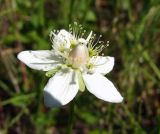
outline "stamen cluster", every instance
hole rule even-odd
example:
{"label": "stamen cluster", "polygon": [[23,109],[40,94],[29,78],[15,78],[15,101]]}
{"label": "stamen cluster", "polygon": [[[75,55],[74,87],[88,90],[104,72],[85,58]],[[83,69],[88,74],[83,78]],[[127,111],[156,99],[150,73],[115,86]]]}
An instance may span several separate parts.
{"label": "stamen cluster", "polygon": [[[89,59],[95,56],[99,56],[106,47],[109,46],[109,41],[107,41],[106,45],[102,40],[101,42],[102,35],[99,36],[97,40],[96,34],[93,34],[92,30],[86,38],[86,31],[81,24],[76,23],[78,22],[73,22],[75,23],[71,25],[70,23],[69,27],[69,31],[68,35],[61,35],[61,39],[60,36],[57,34],[60,32],[57,30],[51,31],[50,36],[51,41],[53,45],[52,45],[54,50],[58,52],[57,53],[65,59],[64,62],[69,66],[74,68],[78,68],[82,70],[89,69],[93,67],[92,63],[88,63]],[[58,39],[57,36],[59,37]],[[59,45],[56,45],[57,44]]]}

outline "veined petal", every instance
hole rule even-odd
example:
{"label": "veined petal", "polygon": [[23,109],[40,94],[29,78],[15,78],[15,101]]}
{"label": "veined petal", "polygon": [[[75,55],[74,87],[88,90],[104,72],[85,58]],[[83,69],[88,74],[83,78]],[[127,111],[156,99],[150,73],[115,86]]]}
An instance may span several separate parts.
{"label": "veined petal", "polygon": [[47,84],[44,89],[44,102],[46,106],[51,107],[55,107],[67,104],[68,103],[75,97],[79,89],[79,87],[76,79],[75,72],[72,70],[63,70],[65,71],[60,71],[55,74],[52,78],[50,78],[49,82]]}
{"label": "veined petal", "polygon": [[114,64],[114,57],[105,56],[107,57],[99,56],[95,56],[97,57],[92,57],[90,60],[90,64],[91,62],[94,66],[93,71],[94,69],[94,72],[100,73],[104,75],[105,75],[110,72],[113,68]]}
{"label": "veined petal", "polygon": [[111,81],[110,81],[106,78],[100,74],[96,73],[92,74],[83,74],[83,78],[87,88],[89,92],[90,92],[96,96],[96,97],[105,101],[116,103],[122,102],[123,98],[117,90]]}
{"label": "veined petal", "polygon": [[33,69],[39,70],[48,71],[56,67],[56,66],[61,64],[62,63],[62,59],[55,54],[54,51],[46,50],[42,50],[38,51],[23,51],[19,53],[17,57],[19,57],[17,58],[28,66]]}
{"label": "veined petal", "polygon": [[69,48],[71,44],[70,45],[70,41],[73,37],[70,33],[63,29],[61,30],[60,31],[55,37],[53,40],[53,48],[58,48],[62,47],[62,44],[64,48]]}

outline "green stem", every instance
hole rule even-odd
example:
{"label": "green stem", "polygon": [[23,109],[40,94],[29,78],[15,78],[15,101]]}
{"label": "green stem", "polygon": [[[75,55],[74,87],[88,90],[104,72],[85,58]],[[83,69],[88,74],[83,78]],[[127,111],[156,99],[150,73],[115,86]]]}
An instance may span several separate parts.
{"label": "green stem", "polygon": [[74,113],[74,103],[73,100],[70,104],[70,113],[68,123],[67,134],[72,134],[73,127]]}
{"label": "green stem", "polygon": [[73,18],[72,17],[74,4],[75,0],[70,0],[69,15],[68,18],[68,24],[70,24],[71,23]]}

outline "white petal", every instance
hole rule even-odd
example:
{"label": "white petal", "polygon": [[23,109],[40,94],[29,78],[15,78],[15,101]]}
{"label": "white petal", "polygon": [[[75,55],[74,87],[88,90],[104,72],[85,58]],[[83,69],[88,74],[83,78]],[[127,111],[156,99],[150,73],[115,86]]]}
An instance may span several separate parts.
{"label": "white petal", "polygon": [[17,57],[19,57],[17,58],[28,66],[33,69],[39,70],[48,71],[52,69],[58,65],[60,65],[62,63],[61,58],[56,55],[53,51],[45,50],[42,50],[38,51],[23,51],[19,53]]}
{"label": "white petal", "polygon": [[87,88],[89,91],[90,92],[96,96],[96,97],[105,101],[116,103],[122,102],[123,98],[112,83],[111,81],[110,81],[106,78],[100,74],[96,73],[92,74],[83,74],[83,78]]}
{"label": "white petal", "polygon": [[63,29],[61,30],[60,31],[57,35],[58,36],[55,36],[54,40],[53,38],[54,42],[53,40],[54,45],[53,43],[53,48],[58,48],[61,46],[59,45],[65,44],[65,46],[63,47],[68,48],[70,47],[70,41],[72,37],[73,39],[73,37],[70,33]]}
{"label": "white petal", "polygon": [[79,87],[77,83],[77,82],[74,71],[70,70],[71,71],[66,70],[68,71],[61,71],[55,74],[49,81],[44,89],[44,102],[46,106],[50,107],[54,107],[64,105],[70,102],[76,95],[78,91]]}
{"label": "white petal", "polygon": [[94,70],[94,72],[100,73],[104,75],[105,75],[110,72],[113,68],[114,64],[114,57],[105,56],[107,57],[99,56],[98,56],[96,57],[91,58],[90,62],[94,64],[95,65]]}

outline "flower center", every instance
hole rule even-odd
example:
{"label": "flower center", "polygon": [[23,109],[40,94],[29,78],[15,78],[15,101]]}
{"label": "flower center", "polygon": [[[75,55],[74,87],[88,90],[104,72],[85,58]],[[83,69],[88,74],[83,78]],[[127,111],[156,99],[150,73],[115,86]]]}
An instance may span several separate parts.
{"label": "flower center", "polygon": [[70,65],[71,63],[73,67],[77,68],[81,67],[85,67],[86,64],[88,60],[89,56],[88,47],[87,49],[86,43],[84,39],[79,39],[78,42],[78,44],[73,48],[69,54],[69,59]]}

